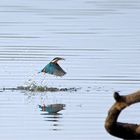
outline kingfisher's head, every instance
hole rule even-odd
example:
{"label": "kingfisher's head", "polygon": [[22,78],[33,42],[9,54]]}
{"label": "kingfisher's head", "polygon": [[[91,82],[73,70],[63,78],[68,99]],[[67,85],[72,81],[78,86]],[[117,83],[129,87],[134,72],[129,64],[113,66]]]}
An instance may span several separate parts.
{"label": "kingfisher's head", "polygon": [[60,60],[65,60],[65,59],[60,57],[56,57],[50,62],[55,63],[56,63]]}

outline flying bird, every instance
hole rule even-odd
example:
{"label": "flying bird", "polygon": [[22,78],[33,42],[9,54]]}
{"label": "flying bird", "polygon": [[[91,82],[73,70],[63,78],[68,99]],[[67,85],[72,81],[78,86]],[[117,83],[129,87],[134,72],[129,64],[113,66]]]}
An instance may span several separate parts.
{"label": "flying bird", "polygon": [[41,72],[45,74],[47,73],[50,74],[57,76],[60,76],[61,77],[65,75],[67,73],[59,66],[58,61],[62,60],[66,60],[63,58],[57,57],[55,58],[48,64],[39,72],[37,73],[41,73]]}

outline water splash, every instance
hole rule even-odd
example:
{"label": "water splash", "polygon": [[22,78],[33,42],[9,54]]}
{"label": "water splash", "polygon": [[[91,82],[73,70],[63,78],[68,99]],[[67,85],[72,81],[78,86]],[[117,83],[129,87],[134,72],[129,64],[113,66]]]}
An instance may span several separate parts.
{"label": "water splash", "polygon": [[60,92],[58,91],[65,92],[76,92],[79,88],[72,87],[70,88],[63,88],[51,87],[40,85],[39,85],[34,81],[30,79],[29,80],[25,82],[22,86],[19,86],[15,88],[14,87],[12,88],[5,88],[1,89],[1,91],[8,90],[21,90],[35,92]]}

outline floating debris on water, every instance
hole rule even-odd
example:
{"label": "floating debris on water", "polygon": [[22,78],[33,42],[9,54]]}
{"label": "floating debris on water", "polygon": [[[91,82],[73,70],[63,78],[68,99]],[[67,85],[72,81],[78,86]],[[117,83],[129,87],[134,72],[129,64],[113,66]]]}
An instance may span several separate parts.
{"label": "floating debris on water", "polygon": [[13,91],[16,90],[28,91],[35,92],[60,92],[58,91],[67,92],[75,92],[81,88],[74,88],[76,87],[68,88],[63,88],[51,87],[39,85],[34,81],[33,81],[30,79],[24,83],[24,85],[16,87],[17,88],[13,87],[12,88],[10,87],[5,88],[7,87],[5,87],[1,89],[0,88],[0,92],[7,90]]}
{"label": "floating debris on water", "polygon": [[75,91],[75,92],[79,89],[77,88],[61,88],[51,87],[43,86],[29,87],[20,86],[16,88],[18,89],[16,90],[23,90],[35,92],[57,92],[62,91],[66,92],[67,91],[71,92]]}
{"label": "floating debris on water", "polygon": [[21,90],[35,92],[60,92],[58,91],[65,92],[75,92],[81,88],[73,88],[75,87],[71,88],[59,88],[53,87],[41,86],[37,86],[33,88],[29,87],[19,86],[16,88],[2,88],[0,92],[2,92],[6,90],[14,91],[15,90]]}
{"label": "floating debris on water", "polygon": [[76,91],[79,89],[77,88],[72,87],[74,88],[61,88],[51,87],[39,85],[34,81],[29,80],[29,81],[26,82],[25,85],[17,87],[19,90],[23,90],[35,92],[53,92],[66,91],[73,92],[71,91]]}
{"label": "floating debris on water", "polygon": [[33,84],[35,85],[21,86],[19,86],[15,88],[14,87],[12,88],[8,87],[6,88],[2,88],[0,92],[2,92],[6,90],[14,91],[15,90],[27,91],[36,92],[60,92],[58,91],[65,92],[75,92],[81,88],[74,88],[76,87],[68,88],[59,88],[53,87],[43,86],[37,85]]}

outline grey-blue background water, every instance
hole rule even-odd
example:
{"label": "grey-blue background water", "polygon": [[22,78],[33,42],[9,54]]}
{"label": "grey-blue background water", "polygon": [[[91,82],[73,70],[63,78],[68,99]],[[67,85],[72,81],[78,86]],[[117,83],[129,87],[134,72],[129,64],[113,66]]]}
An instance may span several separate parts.
{"label": "grey-blue background water", "polygon": [[[67,71],[67,75],[61,78],[47,75],[44,84],[50,87],[67,88],[73,87],[80,88],[77,92],[59,92],[55,93],[47,92],[40,93],[17,91],[0,91],[0,139],[9,140],[14,140],[18,139],[23,140],[39,139],[60,140],[94,140],[107,140],[118,139],[109,135],[104,128],[104,121],[108,110],[114,101],[112,95],[114,91],[121,91],[121,94],[127,94],[140,89],[140,26],[140,2],[137,0],[75,0],[68,1],[64,0],[0,0],[0,5],[0,88],[12,88],[23,85],[29,79],[33,79],[39,83],[44,76],[40,75],[32,76],[42,68],[52,59],[57,56],[63,57],[67,60],[59,64]],[[54,103],[62,103],[66,104],[66,108],[57,115],[49,115],[40,111],[37,104],[44,104]],[[139,103],[125,110],[121,115],[119,119],[121,121],[139,123]]]}

